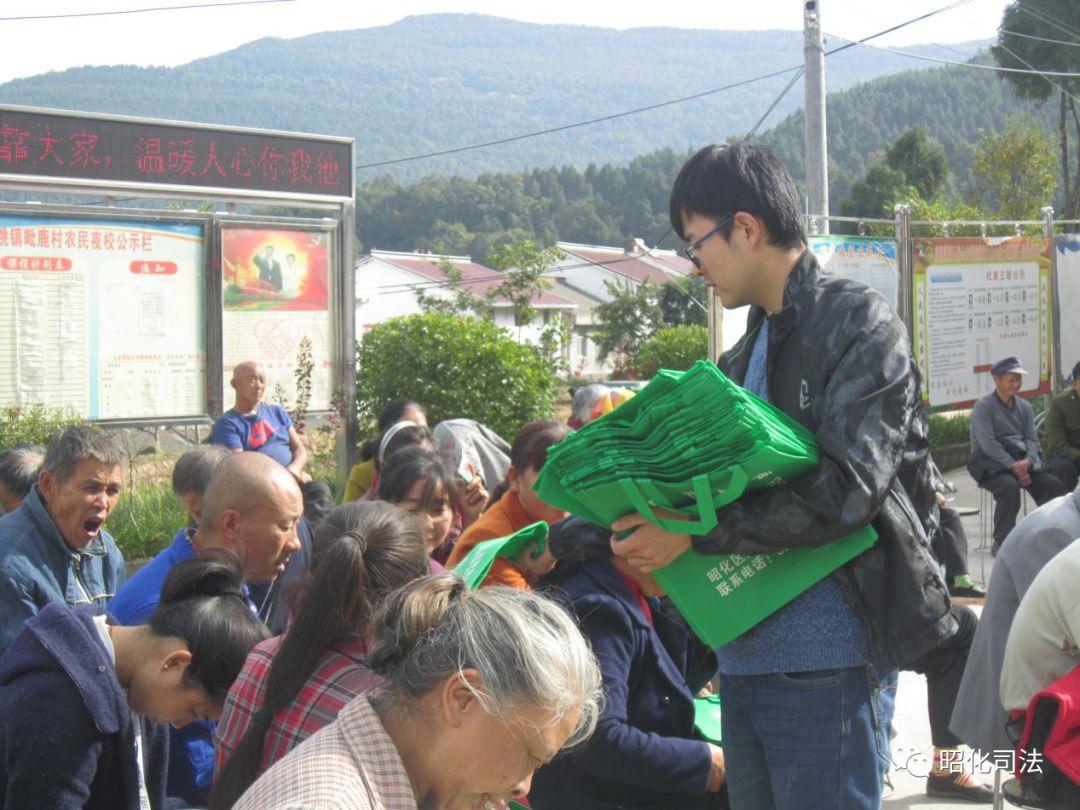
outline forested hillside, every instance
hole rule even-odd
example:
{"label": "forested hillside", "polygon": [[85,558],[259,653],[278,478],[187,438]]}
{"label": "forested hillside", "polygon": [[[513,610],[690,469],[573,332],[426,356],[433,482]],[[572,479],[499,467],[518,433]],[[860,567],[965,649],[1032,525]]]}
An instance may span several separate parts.
{"label": "forested hillside", "polygon": [[[358,195],[358,234],[365,248],[434,250],[470,254],[482,259],[493,244],[529,237],[548,245],[559,240],[618,245],[633,236],[650,243],[672,248],[677,242],[668,231],[668,194],[674,177],[690,151],[665,149],[644,154],[624,166],[608,163],[579,170],[570,165],[515,173],[484,174],[475,179],[433,176],[407,186],[388,176],[361,185]],[[946,148],[950,171],[946,191],[963,194],[971,185],[970,164],[981,131],[997,132],[1010,115],[1023,114],[1053,130],[1053,105],[1038,106],[1016,99],[1008,85],[992,72],[957,67],[917,71],[878,79],[828,97],[828,125],[831,205],[834,212],[873,159],[904,131],[919,124]],[[803,124],[801,110],[758,138],[775,149],[801,182],[803,175]]]}
{"label": "forested hillside", "polygon": [[[576,26],[531,24],[477,15],[432,15],[408,18],[388,26],[318,34],[294,39],[265,39],[175,68],[87,67],[16,80],[0,85],[0,102],[356,136],[359,163],[365,164],[517,135],[684,97],[802,63],[802,34],[797,31],[734,32],[666,29],[617,30]],[[622,163],[662,147],[682,148],[748,131],[788,80],[786,75],[639,115],[483,150],[406,163],[361,174],[368,180],[387,170],[400,179],[417,179],[428,174],[476,176],[487,171],[515,171],[534,166]],[[908,69],[920,63],[889,53],[853,48],[828,59],[828,87],[835,92],[871,78]],[[801,84],[788,94],[770,119],[773,123],[802,105]],[[952,58],[956,55],[933,45],[909,49]]]}

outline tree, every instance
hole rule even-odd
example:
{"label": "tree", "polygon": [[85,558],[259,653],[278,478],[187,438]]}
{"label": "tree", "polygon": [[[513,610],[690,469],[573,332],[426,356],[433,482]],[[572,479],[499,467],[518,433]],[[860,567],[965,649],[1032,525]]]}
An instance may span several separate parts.
{"label": "tree", "polygon": [[708,358],[708,331],[706,326],[687,324],[662,328],[644,342],[635,358],[634,365],[640,377],[649,378],[653,376],[661,369],[686,370],[698,360]]}
{"label": "tree", "polygon": [[513,437],[522,425],[535,418],[550,418],[556,383],[555,369],[534,346],[518,344],[507,331],[486,320],[432,313],[393,318],[370,328],[357,346],[356,408],[362,424],[371,427],[384,406],[395,399],[409,398],[424,403],[431,423],[466,416],[484,423],[504,437]]}
{"label": "tree", "polygon": [[594,311],[598,326],[594,337],[601,360],[613,353],[623,356],[619,360],[632,359],[642,344],[656,332],[663,320],[663,314],[658,302],[659,290],[657,286],[648,282],[637,285],[629,283],[621,284],[604,281],[612,300],[598,305]]}
{"label": "tree", "polygon": [[919,125],[906,131],[886,148],[883,162],[870,166],[862,180],[853,184],[850,195],[841,205],[842,215],[873,218],[881,217],[892,218],[895,204],[902,202],[914,192],[924,199],[932,199],[938,195],[948,174],[948,163],[943,147],[938,143],[928,138],[924,129]]}
{"label": "tree", "polygon": [[687,325],[707,325],[708,315],[708,289],[703,279],[697,275],[683,280],[674,280],[662,286],[659,298],[659,304],[663,323],[670,326]]}
{"label": "tree", "polygon": [[902,174],[908,184],[916,189],[924,199],[933,199],[941,190],[948,174],[948,164],[945,152],[941,144],[928,138],[925,129],[920,125],[906,131],[886,149],[885,162],[893,170]]}
{"label": "tree", "polygon": [[444,258],[432,263],[439,269],[445,280],[441,286],[434,286],[430,292],[422,287],[417,287],[414,292],[419,306],[425,313],[439,313],[447,315],[462,316],[475,315],[481,318],[493,318],[493,311],[489,301],[476,295],[467,289],[464,283],[464,272],[448,259]]}
{"label": "tree", "polygon": [[883,163],[872,165],[862,180],[856,182],[852,187],[850,196],[841,203],[841,212],[843,216],[878,218],[892,217],[894,204],[901,202],[913,192],[904,174]]}
{"label": "tree", "polygon": [[[1005,10],[999,31],[997,44],[990,49],[994,58],[1002,67],[1055,72],[1080,73],[1080,48],[1066,32],[1080,30],[1080,3],[1072,0],[1016,0]],[[1045,102],[1057,94],[1059,99],[1058,130],[1062,184],[1065,200],[1065,218],[1080,218],[1080,114],[1077,109],[1076,97],[1080,92],[1080,79],[1030,74],[1010,73],[1004,76],[1019,97]],[[1069,145],[1069,117],[1075,129],[1075,171]]]}
{"label": "tree", "polygon": [[550,288],[551,283],[542,275],[566,255],[557,248],[540,248],[534,241],[528,240],[514,244],[503,243],[494,249],[489,259],[490,266],[503,274],[503,280],[488,291],[487,296],[490,302],[503,297],[511,301],[516,325],[526,326],[532,323],[537,315],[533,302],[539,295]]}
{"label": "tree", "polygon": [[969,196],[972,202],[999,217],[1006,219],[1038,219],[1041,207],[1052,201],[1057,182],[1053,142],[1047,134],[1017,116],[1008,120],[1002,133],[984,135],[976,153],[972,168],[974,183]]}

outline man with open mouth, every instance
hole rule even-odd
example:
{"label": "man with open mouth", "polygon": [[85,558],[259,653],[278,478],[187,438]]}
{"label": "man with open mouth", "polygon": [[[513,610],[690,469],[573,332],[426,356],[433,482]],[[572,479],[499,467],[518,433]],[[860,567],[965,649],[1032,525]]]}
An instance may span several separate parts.
{"label": "man with open mouth", "polygon": [[122,477],[122,451],[109,434],[89,426],[79,425],[63,428],[50,442],[36,483],[17,509],[0,519],[0,655],[6,649],[28,619],[52,602],[74,605],[92,603],[106,605],[126,578],[124,559],[114,540],[103,527],[120,496]]}

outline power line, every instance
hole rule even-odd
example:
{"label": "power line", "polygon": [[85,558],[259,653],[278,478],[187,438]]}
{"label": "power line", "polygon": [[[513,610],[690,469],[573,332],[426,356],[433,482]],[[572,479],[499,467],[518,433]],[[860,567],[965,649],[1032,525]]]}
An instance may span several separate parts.
{"label": "power line", "polygon": [[1044,77],[1049,76],[1064,78],[1080,78],[1080,73],[1053,71],[1046,71],[1035,69],[1023,69],[979,64],[970,62],[961,62],[923,55],[881,46],[867,44],[863,42],[853,42],[837,35],[830,35],[837,39],[843,40],[866,47],[915,59],[950,65],[997,72],[1036,75]]}
{"label": "power line", "polygon": [[1072,42],[1017,32],[1004,29],[1001,29],[1001,33],[1007,35],[1049,43],[1067,46],[1080,47],[1080,42]]}
{"label": "power line", "polygon": [[1032,8],[1027,4],[1018,4],[1018,9],[1039,21],[1070,36],[1076,37],[1080,37],[1080,32],[1058,21],[1047,15],[1040,10]]}
{"label": "power line", "polygon": [[142,8],[92,12],[76,12],[60,14],[36,15],[0,17],[1,22],[81,18],[126,15],[153,12],[211,8],[278,3],[287,3],[298,2],[298,0],[230,0],[232,1],[215,2],[169,6],[146,7]]}
{"label": "power line", "polygon": [[429,153],[394,159],[358,166],[357,171],[397,164],[495,146],[592,125],[699,99],[725,91],[783,75],[795,70],[800,70],[801,66],[793,66],[687,96],[591,119],[481,143],[452,148]]}
{"label": "power line", "polygon": [[756,133],[758,129],[796,82],[805,73],[805,66],[796,72],[788,83],[773,101],[765,112],[754,125],[744,138],[749,141]]}
{"label": "power line", "polygon": [[[1054,81],[1047,75],[1041,72],[1038,74],[1050,84],[1066,96],[1074,101],[1078,101],[1077,97],[1070,93],[1061,85]],[[1030,68],[1034,69],[1032,65],[1023,58],[1003,44],[999,46],[1020,62]]]}
{"label": "power line", "polygon": [[[802,71],[803,65],[794,65],[773,72],[687,96],[579,122],[549,128],[496,140],[362,165],[355,169],[359,171],[490,147],[555,133],[613,120],[695,100],[732,89],[783,75],[792,71]],[[826,52],[828,56],[899,30],[907,26],[966,4],[973,0],[956,0],[950,4],[854,41],[842,37],[847,44]]]}

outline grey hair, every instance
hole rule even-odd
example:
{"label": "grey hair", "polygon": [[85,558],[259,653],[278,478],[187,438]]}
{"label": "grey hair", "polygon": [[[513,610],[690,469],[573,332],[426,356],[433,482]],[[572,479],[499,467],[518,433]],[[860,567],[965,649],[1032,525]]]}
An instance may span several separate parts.
{"label": "grey hair", "polygon": [[67,480],[80,460],[87,459],[94,459],[103,464],[121,467],[124,456],[119,445],[111,435],[99,429],[84,425],[70,425],[63,428],[50,439],[41,470],[51,473],[60,484]]}
{"label": "grey hair", "polygon": [[571,419],[577,420],[581,425],[588,422],[597,403],[601,398],[610,393],[612,389],[607,385],[595,383],[583,386],[576,391],[573,396],[571,410]]}
{"label": "grey hair", "polygon": [[0,483],[16,497],[23,498],[29,493],[35,483],[45,455],[45,448],[41,445],[21,443],[0,451]]}
{"label": "grey hair", "polygon": [[[418,698],[455,674],[471,687],[489,715],[512,716],[521,706],[536,706],[552,711],[552,724],[579,710],[578,724],[563,747],[573,747],[591,737],[602,709],[601,675],[597,661],[575,621],[561,605],[529,591],[493,585],[471,593],[460,576],[450,572],[412,582],[385,599],[374,619],[375,643],[366,660],[369,668],[386,679],[393,692],[408,699]],[[476,670],[482,683],[474,687],[462,676],[465,669]]]}
{"label": "grey hair", "polygon": [[203,495],[218,465],[230,455],[230,451],[222,445],[209,444],[193,446],[184,452],[177,461],[172,472],[172,489],[178,495],[189,494]]}

